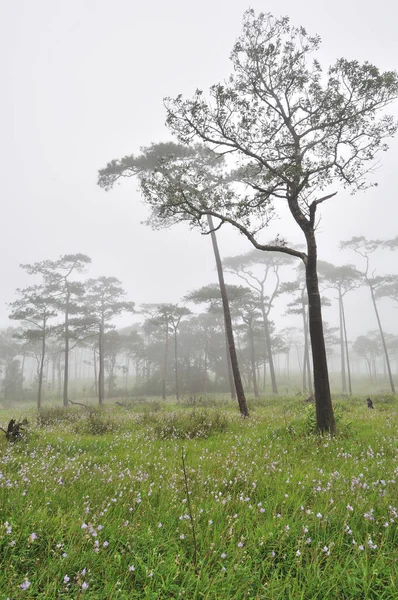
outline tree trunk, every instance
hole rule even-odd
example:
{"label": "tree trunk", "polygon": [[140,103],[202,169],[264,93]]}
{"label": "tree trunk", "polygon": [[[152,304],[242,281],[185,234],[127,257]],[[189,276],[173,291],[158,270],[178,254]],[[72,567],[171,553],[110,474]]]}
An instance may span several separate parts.
{"label": "tree trunk", "polygon": [[103,317],[100,324],[99,339],[99,366],[98,389],[98,395],[99,403],[101,406],[104,402],[105,392],[104,362],[104,322]]}
{"label": "tree trunk", "polygon": [[343,300],[342,297],[341,290],[340,287],[338,291],[339,293],[338,301],[339,305],[339,320],[340,342],[341,364],[342,391],[344,393],[346,393],[347,386],[346,383],[345,357],[344,342],[343,319],[343,313],[342,304]]}
{"label": "tree trunk", "polygon": [[343,298],[342,296],[341,303],[341,309],[343,325],[344,332],[345,346],[346,357],[347,371],[348,382],[349,394],[351,397],[352,393],[352,385],[349,354],[346,326],[344,306]]}
{"label": "tree trunk", "polygon": [[233,373],[230,354],[227,334],[225,328],[225,353],[227,370],[227,374],[230,391],[231,396],[232,400],[236,400],[236,392]]}
{"label": "tree trunk", "polygon": [[69,305],[70,295],[69,290],[67,292],[65,313],[64,330],[65,341],[64,358],[64,376],[63,399],[63,406],[67,407],[69,402],[68,397],[68,390],[69,368]]}
{"label": "tree trunk", "polygon": [[39,410],[41,409],[42,393],[43,376],[44,370],[44,366],[46,347],[46,321],[44,321],[43,324],[42,349],[40,363],[39,372],[38,385],[37,408]]}
{"label": "tree trunk", "polygon": [[174,335],[174,351],[175,371],[175,391],[177,402],[179,399],[179,391],[178,370],[178,355],[177,334],[177,328],[175,328]]}
{"label": "tree trunk", "polygon": [[164,359],[163,369],[162,386],[162,399],[166,401],[166,390],[167,368],[168,358],[169,330],[168,332],[169,325],[167,320],[166,325],[166,336],[165,340]]}
{"label": "tree trunk", "polygon": [[276,395],[278,394],[275,372],[272,350],[271,337],[270,335],[268,318],[265,310],[264,301],[262,297],[260,305],[263,319],[266,345],[267,356],[269,364],[270,373],[272,389],[272,393]]}
{"label": "tree trunk", "polygon": [[378,311],[375,297],[373,287],[367,279],[371,294],[372,301],[376,316],[380,333],[381,338],[385,357],[388,374],[389,380],[390,385],[392,393],[395,394],[395,388],[393,380],[391,368],[389,359],[387,347],[384,334],[381,323]]}
{"label": "tree trunk", "polygon": [[241,415],[245,417],[249,417],[249,413],[242,383],[238,362],[232,327],[232,323],[227,293],[224,279],[223,270],[213,223],[212,217],[208,214],[208,224],[211,231],[211,237],[216,263],[222,301],[224,314],[225,330],[228,341],[229,353],[234,380],[238,403]]}
{"label": "tree trunk", "polygon": [[253,331],[250,326],[249,332],[250,348],[250,357],[252,374],[253,388],[254,395],[257,399],[259,397],[259,393],[258,389],[257,380],[256,370],[255,355],[254,338]]}
{"label": "tree trunk", "polygon": [[308,257],[306,267],[306,281],[308,297],[308,311],[309,329],[311,342],[313,363],[317,427],[322,432],[328,431],[334,435],[336,429],[331,398],[328,369],[325,344],[323,330],[321,302],[317,272],[317,249],[314,232],[310,232],[307,236]]}
{"label": "tree trunk", "polygon": [[97,365],[97,361],[95,347],[94,345],[93,354],[93,358],[94,376],[94,380],[95,396],[98,397],[98,384]]}

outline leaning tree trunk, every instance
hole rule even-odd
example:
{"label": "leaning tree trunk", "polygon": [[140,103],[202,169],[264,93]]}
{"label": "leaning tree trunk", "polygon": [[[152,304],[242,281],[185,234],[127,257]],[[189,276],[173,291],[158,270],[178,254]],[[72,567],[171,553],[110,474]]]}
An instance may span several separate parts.
{"label": "leaning tree trunk", "polygon": [[382,327],[381,322],[378,311],[375,297],[373,287],[368,280],[368,284],[370,289],[372,300],[373,305],[377,320],[383,347],[386,364],[389,378],[389,381],[392,393],[395,394],[395,388],[392,375],[388,352],[384,334]]}
{"label": "leaning tree trunk", "polygon": [[225,350],[226,360],[227,374],[230,391],[231,396],[232,400],[236,400],[236,392],[234,379],[230,355],[228,339],[226,328],[225,328]]}
{"label": "leaning tree trunk", "polygon": [[308,318],[312,352],[314,380],[316,413],[317,425],[318,429],[322,432],[328,431],[334,434],[336,429],[331,398],[328,369],[325,343],[323,329],[321,302],[317,272],[317,249],[314,232],[311,231],[307,233],[307,239],[308,255],[306,263],[306,282],[308,297]]}
{"label": "leaning tree trunk", "polygon": [[240,373],[233,333],[232,324],[228,298],[224,279],[223,270],[212,218],[209,214],[207,217],[215,257],[223,308],[226,335],[228,340],[229,353],[239,408],[242,416],[248,417],[249,413],[246,400]]}

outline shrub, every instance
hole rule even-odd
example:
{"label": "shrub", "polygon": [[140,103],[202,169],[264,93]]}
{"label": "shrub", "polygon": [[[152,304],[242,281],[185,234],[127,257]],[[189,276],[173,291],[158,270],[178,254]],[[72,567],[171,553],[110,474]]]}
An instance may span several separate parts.
{"label": "shrub", "polygon": [[37,415],[36,420],[38,427],[50,427],[61,423],[68,422],[74,422],[81,416],[81,411],[73,409],[60,406],[54,407],[46,407],[41,409]]}
{"label": "shrub", "polygon": [[121,426],[116,422],[102,409],[97,407],[93,408],[92,407],[87,409],[83,419],[76,423],[75,429],[76,433],[92,435],[102,435],[119,431]]}
{"label": "shrub", "polygon": [[181,439],[208,438],[212,433],[219,432],[224,432],[228,426],[228,421],[225,414],[218,411],[198,410],[194,410],[185,416],[177,413],[173,413],[161,422],[157,422],[154,428],[155,436],[160,439]]}

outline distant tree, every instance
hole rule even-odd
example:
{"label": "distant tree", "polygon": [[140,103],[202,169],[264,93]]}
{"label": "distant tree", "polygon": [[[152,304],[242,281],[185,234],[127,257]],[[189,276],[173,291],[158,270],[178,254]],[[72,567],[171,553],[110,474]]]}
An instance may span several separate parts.
{"label": "distant tree", "polygon": [[365,336],[363,335],[358,337],[354,342],[352,348],[357,355],[365,359],[366,364],[368,368],[369,378],[371,383],[377,378],[376,365],[376,358],[380,355],[381,349],[379,340],[370,332]]}
{"label": "distant tree", "polygon": [[48,336],[51,330],[50,324],[50,320],[57,315],[57,312],[51,290],[45,285],[36,285],[17,290],[19,297],[16,301],[10,303],[11,313],[8,317],[13,320],[21,321],[26,327],[22,334],[23,338],[31,343],[40,342],[40,350],[37,356],[38,363],[37,368],[38,378],[37,407],[39,411],[41,406],[44,369],[46,354],[46,344]]}
{"label": "distant tree", "polygon": [[313,393],[313,382],[310,360],[310,342],[308,322],[308,298],[306,292],[305,282],[301,276],[303,271],[299,269],[296,281],[288,282],[283,283],[280,288],[280,293],[286,293],[290,296],[295,294],[294,298],[288,303],[286,313],[290,315],[301,315],[303,326],[304,345],[303,354],[302,371],[303,381],[302,386],[303,392],[308,391],[312,397]]}
{"label": "distant tree", "polygon": [[5,400],[21,400],[23,395],[23,373],[21,367],[21,363],[18,359],[24,352],[21,342],[16,336],[20,337],[20,331],[10,327],[0,332],[0,374],[2,375],[1,384],[2,389]]}
{"label": "distant tree", "polygon": [[76,337],[77,330],[82,328],[83,320],[80,302],[84,293],[84,285],[80,282],[71,279],[75,274],[84,272],[87,265],[91,263],[91,259],[86,255],[80,253],[64,255],[55,261],[47,260],[31,264],[20,265],[30,274],[40,274],[44,279],[45,284],[51,292],[54,304],[59,314],[64,314],[64,323],[53,330],[54,334],[60,334],[64,342],[64,372],[63,405],[68,406],[69,359],[70,341]]}
{"label": "distant tree", "polygon": [[351,249],[365,260],[365,267],[362,275],[371,295],[372,304],[374,309],[377,321],[388,373],[389,381],[392,393],[395,394],[395,388],[390,363],[387,346],[376,301],[376,293],[378,289],[383,287],[385,284],[390,283],[393,277],[389,275],[383,276],[376,276],[374,271],[370,273],[370,256],[378,249],[382,247],[384,243],[380,240],[368,240],[363,236],[358,236],[346,241],[342,241],[340,244],[341,249]]}
{"label": "distant tree", "polygon": [[341,366],[342,388],[343,393],[347,391],[346,368],[347,364],[347,373],[349,394],[352,395],[352,385],[348,346],[344,305],[344,298],[347,293],[359,287],[362,282],[362,274],[352,265],[336,266],[325,261],[319,261],[319,271],[322,283],[325,282],[327,286],[336,290],[338,294],[339,314],[340,344]]}
{"label": "distant tree", "polygon": [[382,284],[379,288],[375,290],[375,296],[376,300],[383,298],[391,298],[394,302],[398,303],[398,276],[390,276],[388,283]]}
{"label": "distant tree", "polygon": [[[291,257],[278,253],[265,253],[255,249],[245,254],[226,258],[223,262],[224,270],[240,277],[248,286],[254,290],[258,297],[259,301],[259,306],[262,314],[264,331],[266,344],[267,357],[269,362],[272,390],[274,394],[278,394],[272,350],[269,322],[270,314],[274,301],[278,294],[280,282],[279,273],[279,268],[292,263]],[[270,286],[268,281],[272,272],[274,276],[273,286],[269,293],[267,293]],[[260,273],[253,270],[253,267],[260,267]]]}
{"label": "distant tree", "polygon": [[86,293],[84,297],[85,323],[85,328],[91,328],[91,331],[96,334],[98,341],[99,367],[98,380],[98,396],[99,404],[102,405],[105,397],[105,358],[104,337],[107,330],[113,329],[112,320],[124,312],[134,312],[134,303],[123,299],[126,294],[117,278],[101,276],[95,279],[89,279],[85,284]]}
{"label": "distant tree", "polygon": [[255,398],[259,397],[259,392],[257,378],[257,361],[255,349],[255,340],[256,334],[261,326],[261,318],[262,314],[259,300],[250,288],[246,288],[246,293],[240,297],[238,297],[238,302],[235,302],[234,309],[239,313],[244,325],[247,335],[249,351],[251,378],[253,385],[253,390]]}
{"label": "distant tree", "polygon": [[178,333],[182,319],[190,315],[191,311],[186,307],[175,305],[173,305],[173,309],[170,316],[170,324],[171,328],[174,338],[174,357],[175,379],[175,389],[176,399],[179,400],[180,396],[179,384],[178,367]]}
{"label": "distant tree", "polygon": [[[192,292],[187,294],[184,299],[189,302],[197,304],[207,304],[209,311],[217,313],[222,308],[226,335],[227,349],[226,354],[227,360],[228,376],[232,395],[232,390],[236,388],[236,381],[238,380],[239,395],[237,391],[239,409],[241,414],[246,417],[249,413],[240,376],[238,360],[233,335],[231,340],[231,334],[233,330],[230,304],[231,298],[236,299],[236,295],[240,293],[238,286],[233,286],[225,284],[222,274],[222,282],[220,285],[220,272],[219,274],[219,285],[210,284]],[[233,344],[233,349],[231,355],[231,348]]]}
{"label": "distant tree", "polygon": [[117,363],[118,357],[126,351],[127,345],[127,336],[120,334],[118,331],[112,330],[104,334],[104,365],[105,369],[108,373],[107,381],[108,387],[108,397],[111,397],[115,386],[116,374],[118,366]]}

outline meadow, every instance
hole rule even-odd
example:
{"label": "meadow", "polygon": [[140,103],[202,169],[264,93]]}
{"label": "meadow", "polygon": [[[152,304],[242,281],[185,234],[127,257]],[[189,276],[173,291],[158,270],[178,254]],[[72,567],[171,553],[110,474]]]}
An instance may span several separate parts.
{"label": "meadow", "polygon": [[[390,599],[397,598],[398,542],[398,423],[397,400],[388,396],[374,397],[375,409],[368,411],[364,397],[334,398],[338,428],[336,438],[314,434],[314,407],[297,397],[250,400],[251,418],[242,420],[231,400],[210,397],[184,398],[179,404],[152,399],[127,399],[99,408],[44,408],[39,416],[31,409],[23,411],[30,421],[24,439],[10,443],[0,431],[0,599],[164,599],[179,598],[216,600],[223,599]],[[0,410],[0,423],[3,428],[19,408]]]}

